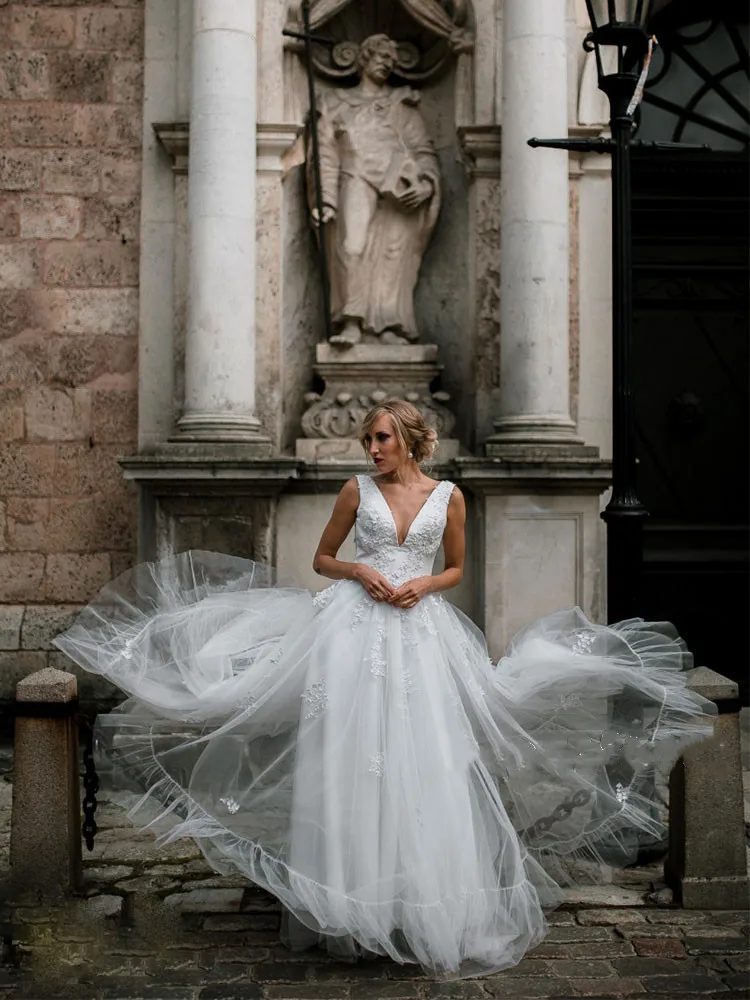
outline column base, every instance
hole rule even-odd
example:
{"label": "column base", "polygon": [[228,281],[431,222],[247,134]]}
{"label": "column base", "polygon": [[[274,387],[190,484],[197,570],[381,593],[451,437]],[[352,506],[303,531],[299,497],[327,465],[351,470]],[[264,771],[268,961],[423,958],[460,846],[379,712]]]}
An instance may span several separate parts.
{"label": "column base", "polygon": [[252,448],[260,456],[270,455],[272,451],[271,440],[265,436],[259,420],[253,416],[244,414],[206,413],[197,412],[184,414],[177,423],[176,433],[169,439],[175,443],[186,442],[241,443]]}
{"label": "column base", "polygon": [[554,415],[502,417],[495,422],[495,433],[485,441],[485,454],[489,457],[544,457],[599,458],[598,447],[586,445],[575,432],[575,425],[570,418]]}

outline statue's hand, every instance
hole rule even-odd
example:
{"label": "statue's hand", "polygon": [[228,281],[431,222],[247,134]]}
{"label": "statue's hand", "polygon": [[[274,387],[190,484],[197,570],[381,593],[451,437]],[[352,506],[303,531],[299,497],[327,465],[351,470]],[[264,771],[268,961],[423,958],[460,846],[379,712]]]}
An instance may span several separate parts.
{"label": "statue's hand", "polygon": [[[324,204],[322,217],[322,221],[324,225],[334,220],[336,216],[336,209],[332,206]],[[313,226],[317,229],[319,226],[319,213],[317,207],[316,207],[311,210],[311,215]]]}
{"label": "statue's hand", "polygon": [[411,209],[416,209],[431,197],[434,189],[432,183],[428,180],[423,178],[415,185],[409,188],[403,193],[398,198],[399,203],[405,207]]}

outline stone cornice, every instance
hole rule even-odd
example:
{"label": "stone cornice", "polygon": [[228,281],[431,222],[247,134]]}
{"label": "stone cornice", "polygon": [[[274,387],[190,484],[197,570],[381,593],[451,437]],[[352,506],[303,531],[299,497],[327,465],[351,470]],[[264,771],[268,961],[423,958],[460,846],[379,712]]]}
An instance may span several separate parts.
{"label": "stone cornice", "polygon": [[[205,445],[166,447],[153,453],[123,457],[120,462],[125,478],[157,494],[214,492],[271,495],[289,491],[307,493],[323,490],[327,492],[339,487],[352,476],[370,469],[365,462],[307,461],[287,456],[255,458],[241,445]],[[439,478],[447,478],[474,492],[483,494],[534,493],[564,494],[604,492],[611,483],[610,463],[598,459],[562,457],[544,460],[537,457],[504,459],[462,456],[448,461],[434,463],[430,471]]]}
{"label": "stone cornice", "polygon": [[502,129],[500,125],[489,124],[483,125],[460,126],[457,131],[466,166],[472,179],[481,178],[499,178],[500,172],[501,139]]}
{"label": "stone cornice", "polygon": [[[302,134],[303,126],[293,123],[258,123],[256,136],[257,164],[257,172],[283,172],[283,157],[293,146],[298,137]],[[153,123],[152,127],[159,142],[171,159],[173,172],[184,175],[188,173],[189,150],[189,121],[177,121],[164,123]]]}

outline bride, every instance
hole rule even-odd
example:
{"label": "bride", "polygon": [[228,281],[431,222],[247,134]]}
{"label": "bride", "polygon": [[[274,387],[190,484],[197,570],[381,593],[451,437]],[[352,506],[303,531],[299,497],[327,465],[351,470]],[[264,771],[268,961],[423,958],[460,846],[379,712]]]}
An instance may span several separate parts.
{"label": "bride", "polygon": [[[590,859],[622,864],[632,859],[633,838],[660,840],[664,826],[649,792],[655,767],[667,768],[687,744],[706,735],[710,704],[687,691],[682,671],[691,658],[670,625],[630,620],[610,627],[589,622],[578,608],[556,613],[525,627],[496,665],[490,661],[482,633],[441,595],[460,581],[463,572],[465,504],[459,488],[422,472],[437,437],[410,403],[394,400],[377,405],[364,419],[360,439],[378,474],[355,476],[342,488],[315,555],[315,571],[336,582],[318,594],[272,586],[269,571],[251,561],[196,550],[137,567],[108,585],[55,644],[83,667],[108,677],[131,697],[97,722],[98,767],[135,824],[157,830],[165,840],[191,836],[217,872],[240,872],[278,897],[285,909],[285,938],[292,947],[321,942],[340,954],[381,954],[400,962],[417,962],[437,976],[465,976],[497,971],[517,963],[546,934],[545,910],[561,900],[560,884]],[[339,548],[355,527],[355,562],[338,559]],[[433,574],[433,563],[442,544],[445,568]]]}

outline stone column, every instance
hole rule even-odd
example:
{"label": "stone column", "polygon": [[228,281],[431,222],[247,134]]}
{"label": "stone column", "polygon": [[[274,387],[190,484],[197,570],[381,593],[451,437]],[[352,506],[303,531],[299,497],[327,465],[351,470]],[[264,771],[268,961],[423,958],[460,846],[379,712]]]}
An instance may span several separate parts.
{"label": "stone column", "polygon": [[260,423],[255,413],[256,123],[257,57],[255,0],[195,0],[194,12],[190,120],[190,155],[188,185],[189,289],[185,351],[185,409],[178,425],[179,437],[193,440],[263,442]]}
{"label": "stone column", "polygon": [[24,678],[16,687],[17,713],[14,742],[14,775],[11,822],[10,861],[11,887],[20,896],[55,896],[81,888],[81,803],[78,774],[77,729],[75,722],[77,683],[75,676],[52,668],[45,668]]}
{"label": "stone column", "polygon": [[563,151],[530,148],[526,143],[530,137],[561,138],[568,135],[565,4],[540,0],[505,0],[503,15],[500,281],[500,397],[494,432],[485,445],[490,456],[578,444],[569,406],[569,211],[567,154]]}

